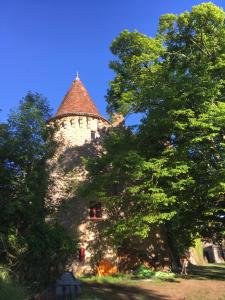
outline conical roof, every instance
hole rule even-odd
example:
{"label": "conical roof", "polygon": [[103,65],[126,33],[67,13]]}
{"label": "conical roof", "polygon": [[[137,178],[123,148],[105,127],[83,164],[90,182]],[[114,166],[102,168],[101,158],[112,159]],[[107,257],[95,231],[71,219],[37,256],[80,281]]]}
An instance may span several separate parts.
{"label": "conical roof", "polygon": [[73,82],[70,88],[64,98],[61,104],[56,113],[55,118],[60,117],[62,117],[68,115],[89,115],[98,117],[104,119],[100,114],[94,103],[90,97],[87,91],[79,77],[77,75],[77,77]]}

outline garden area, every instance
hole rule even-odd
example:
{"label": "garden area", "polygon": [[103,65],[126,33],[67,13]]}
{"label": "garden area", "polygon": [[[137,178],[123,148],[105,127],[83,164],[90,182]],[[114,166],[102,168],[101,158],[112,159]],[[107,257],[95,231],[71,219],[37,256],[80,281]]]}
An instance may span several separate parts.
{"label": "garden area", "polygon": [[221,300],[225,300],[225,264],[211,264],[206,266],[192,266],[189,274],[185,276],[177,274],[173,277],[172,274],[162,276],[162,272],[158,272],[159,275],[147,276],[144,278],[137,278],[124,275],[118,276],[94,277],[82,279],[83,284],[82,293],[79,299],[94,300],[103,300],[107,299],[122,300],[145,300],[152,299],[165,300],[169,299],[180,300],[209,300],[207,299]]}
{"label": "garden area", "polygon": [[[209,264],[204,266],[195,266],[193,265],[189,268],[188,275],[183,275],[171,273],[147,271],[147,269],[141,267],[138,274],[116,274],[109,276],[100,276],[82,277],[78,279],[82,282],[81,294],[74,299],[85,300],[107,300],[111,299],[116,300],[149,300],[153,299],[160,300],[212,300],[225,300],[225,264]],[[28,300],[32,299],[32,292],[15,284],[3,270],[1,270],[0,279],[0,300],[9,300],[13,299],[20,300]],[[54,300],[50,295],[45,299]]]}

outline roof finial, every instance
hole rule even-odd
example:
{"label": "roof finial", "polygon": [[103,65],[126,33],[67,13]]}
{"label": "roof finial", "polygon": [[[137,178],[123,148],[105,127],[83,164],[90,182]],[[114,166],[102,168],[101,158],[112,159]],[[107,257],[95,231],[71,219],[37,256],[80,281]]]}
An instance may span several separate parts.
{"label": "roof finial", "polygon": [[80,80],[78,71],[77,70],[76,76],[76,80]]}

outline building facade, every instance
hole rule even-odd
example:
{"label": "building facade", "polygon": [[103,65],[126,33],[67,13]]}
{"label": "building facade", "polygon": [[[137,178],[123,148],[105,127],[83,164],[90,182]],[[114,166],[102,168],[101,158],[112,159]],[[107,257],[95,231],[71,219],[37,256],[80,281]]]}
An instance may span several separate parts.
{"label": "building facade", "polygon": [[123,125],[123,117],[120,115],[115,116],[113,124],[101,116],[99,112],[80,79],[77,77],[73,82],[69,90],[63,100],[56,114],[49,122],[55,129],[54,139],[57,143],[56,151],[54,157],[49,161],[50,181],[47,203],[55,212],[56,217],[65,228],[67,228],[76,239],[79,245],[79,251],[74,254],[74,260],[72,264],[73,271],[78,274],[96,271],[96,267],[105,261],[109,262],[109,269],[112,265],[112,270],[116,270],[115,266],[119,264],[124,270],[143,262],[147,262],[156,268],[163,268],[168,266],[168,250],[164,242],[163,231],[161,228],[155,228],[149,237],[144,240],[127,241],[125,246],[122,250],[118,251],[110,243],[109,238],[101,237],[101,226],[105,226],[103,221],[106,216],[104,209],[97,200],[90,203],[78,195],[77,188],[87,179],[87,175],[82,158],[94,157],[102,151],[102,140],[107,132],[115,127]]}
{"label": "building facade", "polygon": [[54,127],[54,140],[57,144],[54,156],[49,162],[50,178],[50,182],[47,200],[46,202],[55,212],[56,217],[65,228],[69,230],[76,240],[79,245],[79,251],[75,252],[73,266],[74,272],[79,273],[89,272],[93,271],[94,262],[92,261],[95,254],[95,242],[97,237],[96,222],[100,221],[104,218],[104,214],[102,210],[101,203],[96,202],[88,203],[77,194],[77,187],[86,180],[86,171],[84,166],[83,159],[97,155],[101,149],[102,139],[105,133],[111,126],[110,122],[101,116],[99,112],[79,77],[77,76],[63,100],[55,115],[49,122],[50,126]]}

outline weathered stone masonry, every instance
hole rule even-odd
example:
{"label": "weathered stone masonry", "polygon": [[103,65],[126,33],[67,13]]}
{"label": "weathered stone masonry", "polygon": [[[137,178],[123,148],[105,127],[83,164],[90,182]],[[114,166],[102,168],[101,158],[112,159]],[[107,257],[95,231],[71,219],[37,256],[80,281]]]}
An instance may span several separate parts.
{"label": "weathered stone masonry", "polygon": [[[102,258],[107,258],[119,262],[123,269],[129,268],[130,265],[134,266],[141,263],[146,262],[155,267],[163,267],[168,265],[168,252],[162,234],[162,230],[156,229],[145,241],[127,241],[122,250],[118,252],[117,249],[113,249],[113,245],[109,246],[109,239],[105,240],[101,235],[101,227],[105,223],[100,221],[107,216],[103,213],[100,219],[93,220],[90,216],[90,204],[80,198],[76,192],[76,187],[86,180],[87,176],[82,159],[82,157],[89,157],[98,155],[102,148],[102,139],[109,128],[120,127],[123,122],[123,117],[117,114],[112,126],[106,119],[101,116],[80,79],[76,78],[69,89],[56,114],[48,123],[56,128],[54,139],[58,142],[57,150],[54,156],[49,163],[50,171],[50,185],[47,200],[47,204],[51,205],[55,209],[56,217],[72,234],[80,244],[81,254],[74,252],[74,261],[71,267],[75,273],[79,273],[92,272]],[[83,252],[85,259],[81,258]]]}
{"label": "weathered stone masonry", "polygon": [[69,89],[56,114],[49,122],[50,125],[54,125],[55,130],[54,138],[58,144],[57,149],[54,156],[49,163],[51,184],[50,184],[47,202],[55,209],[58,220],[73,234],[80,243],[80,247],[85,250],[85,261],[79,261],[79,256],[75,253],[75,258],[73,266],[75,272],[91,272],[90,260],[93,253],[92,245],[95,239],[95,234],[93,230],[93,222],[90,218],[89,205],[84,200],[79,198],[76,194],[75,189],[77,185],[86,179],[86,172],[82,161],[82,157],[90,157],[96,155],[101,148],[101,140],[104,133],[111,125],[108,121],[101,116],[80,79],[76,78]]}

